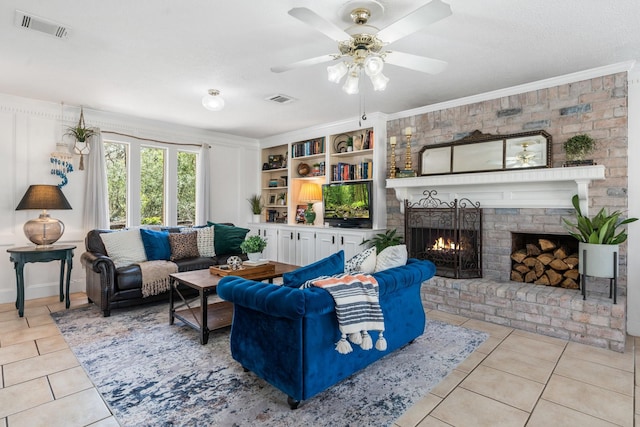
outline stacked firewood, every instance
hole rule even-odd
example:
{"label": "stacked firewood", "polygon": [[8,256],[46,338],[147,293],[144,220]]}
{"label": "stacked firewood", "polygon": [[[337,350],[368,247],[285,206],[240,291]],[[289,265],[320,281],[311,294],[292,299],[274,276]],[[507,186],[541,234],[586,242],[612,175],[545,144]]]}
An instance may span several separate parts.
{"label": "stacked firewood", "polygon": [[552,241],[545,239],[539,239],[537,244],[527,243],[524,248],[518,249],[511,254],[511,258],[513,261],[511,276],[511,280],[521,282],[552,286],[558,286],[571,289],[579,289],[578,253],[574,253],[568,254],[566,247],[559,247]]}

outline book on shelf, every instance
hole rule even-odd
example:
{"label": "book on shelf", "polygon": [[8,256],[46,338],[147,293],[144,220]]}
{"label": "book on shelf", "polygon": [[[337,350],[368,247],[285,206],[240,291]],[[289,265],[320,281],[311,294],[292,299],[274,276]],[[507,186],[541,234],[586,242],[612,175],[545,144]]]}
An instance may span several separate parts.
{"label": "book on shelf", "polygon": [[292,144],[292,157],[296,158],[301,157],[309,156],[319,154],[323,154],[325,151],[325,144],[324,137],[315,139],[296,143]]}
{"label": "book on shelf", "polygon": [[354,164],[344,163],[340,162],[331,166],[331,177],[333,181],[363,180],[368,180],[373,178],[373,163],[371,159],[366,159],[361,162]]}

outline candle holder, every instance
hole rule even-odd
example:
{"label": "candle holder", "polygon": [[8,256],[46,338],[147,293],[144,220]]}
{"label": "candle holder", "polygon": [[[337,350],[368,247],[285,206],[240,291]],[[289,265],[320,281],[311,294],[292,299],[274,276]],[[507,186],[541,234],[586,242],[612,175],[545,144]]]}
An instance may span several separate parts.
{"label": "candle holder", "polygon": [[412,169],[411,142],[412,136],[411,128],[409,127],[405,129],[406,145],[405,164],[403,170],[399,171],[398,177],[402,178],[409,177],[416,177],[417,173]]}
{"label": "candle holder", "polygon": [[389,178],[392,179],[396,178],[396,156],[395,152],[396,142],[396,137],[390,137],[391,155],[390,167]]}

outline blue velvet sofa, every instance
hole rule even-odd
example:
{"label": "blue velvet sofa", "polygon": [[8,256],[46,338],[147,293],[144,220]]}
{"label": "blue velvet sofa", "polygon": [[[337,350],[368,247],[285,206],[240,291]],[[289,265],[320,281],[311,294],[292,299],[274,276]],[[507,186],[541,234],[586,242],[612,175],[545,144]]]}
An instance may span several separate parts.
{"label": "blue velvet sofa", "polygon": [[[341,336],[335,314],[334,301],[328,292],[320,288],[298,289],[299,283],[293,283],[283,286],[249,280],[234,276],[228,276],[222,279],[217,288],[218,296],[235,304],[230,341],[232,357],[241,364],[246,371],[251,371],[288,395],[288,402],[292,409],[297,408],[301,400],[306,400],[353,374],[386,355],[411,342],[423,333],[426,320],[420,296],[421,283],[435,275],[435,265],[429,261],[409,260],[406,265],[374,273],[379,285],[379,298],[384,317],[387,348],[384,352],[374,349],[364,351],[357,345],[352,345],[353,351],[348,354],[340,354],[335,347]],[[370,331],[373,344],[378,338],[378,332]]]}

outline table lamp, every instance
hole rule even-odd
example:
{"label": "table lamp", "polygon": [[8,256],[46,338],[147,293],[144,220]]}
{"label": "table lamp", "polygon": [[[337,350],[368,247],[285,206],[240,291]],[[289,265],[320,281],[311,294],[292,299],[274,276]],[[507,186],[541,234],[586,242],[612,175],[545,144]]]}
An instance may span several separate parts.
{"label": "table lamp", "polygon": [[64,224],[58,219],[51,218],[46,209],[72,209],[69,203],[60,188],[55,185],[31,185],[26,192],[15,210],[42,209],[39,218],[30,220],[25,223],[23,229],[26,236],[30,241],[39,246],[47,246],[52,244],[58,240],[62,235],[64,231]]}
{"label": "table lamp", "polygon": [[312,225],[316,218],[316,214],[313,208],[313,203],[317,202],[322,201],[322,194],[320,185],[313,183],[303,183],[299,195],[299,200],[307,203],[308,205],[305,211],[305,219],[307,224]]}

